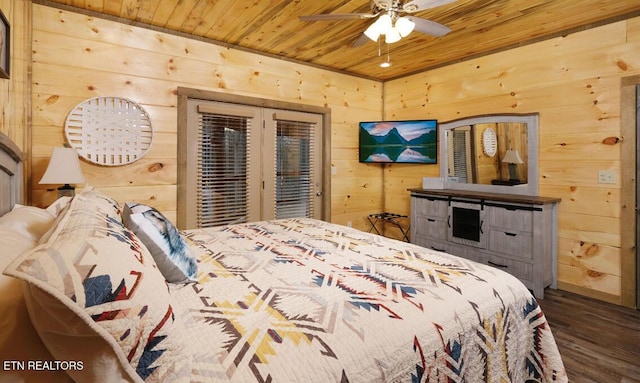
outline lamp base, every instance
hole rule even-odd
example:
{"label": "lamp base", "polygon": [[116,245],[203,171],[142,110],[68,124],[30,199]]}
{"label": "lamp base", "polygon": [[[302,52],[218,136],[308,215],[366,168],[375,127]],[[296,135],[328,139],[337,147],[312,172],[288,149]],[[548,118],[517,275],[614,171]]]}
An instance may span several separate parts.
{"label": "lamp base", "polygon": [[511,182],[515,181],[519,182],[519,178],[517,172],[517,165],[513,163],[509,163],[508,165],[509,175],[509,181]]}
{"label": "lamp base", "polygon": [[57,189],[58,191],[58,198],[65,196],[74,197],[75,193],[75,188],[69,185],[70,184],[65,184]]}

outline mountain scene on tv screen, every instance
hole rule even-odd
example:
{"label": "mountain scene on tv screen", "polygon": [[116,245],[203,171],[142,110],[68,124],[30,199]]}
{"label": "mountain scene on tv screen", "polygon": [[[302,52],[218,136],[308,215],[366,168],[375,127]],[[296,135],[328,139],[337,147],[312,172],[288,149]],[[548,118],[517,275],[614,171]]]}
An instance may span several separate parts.
{"label": "mountain scene on tv screen", "polygon": [[408,163],[425,163],[432,164],[436,163],[437,149],[437,134],[435,121],[402,121],[398,122],[364,122],[360,124],[360,162],[372,162],[391,163],[395,162]]}

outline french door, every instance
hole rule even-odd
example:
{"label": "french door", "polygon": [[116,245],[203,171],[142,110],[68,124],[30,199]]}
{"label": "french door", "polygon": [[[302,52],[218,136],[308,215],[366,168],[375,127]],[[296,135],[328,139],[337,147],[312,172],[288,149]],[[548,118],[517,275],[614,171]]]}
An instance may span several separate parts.
{"label": "french door", "polygon": [[269,109],[264,109],[263,165],[263,219],[279,218],[305,217],[320,218],[322,210],[321,202],[322,190],[321,177],[321,116],[312,114]]}
{"label": "french door", "polygon": [[185,222],[178,222],[182,228],[206,227],[278,218],[305,217],[322,218],[322,115],[195,99],[189,99],[187,103],[186,135],[178,145],[186,164],[179,169],[179,178],[185,181],[185,195],[178,198],[186,201],[187,214],[183,215]]}

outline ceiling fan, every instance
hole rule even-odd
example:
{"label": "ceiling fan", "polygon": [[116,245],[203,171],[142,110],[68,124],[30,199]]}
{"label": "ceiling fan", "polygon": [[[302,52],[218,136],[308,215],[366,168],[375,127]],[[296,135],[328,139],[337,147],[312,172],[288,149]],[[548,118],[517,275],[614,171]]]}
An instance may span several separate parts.
{"label": "ceiling fan", "polygon": [[385,35],[385,42],[390,44],[398,41],[415,30],[419,32],[437,37],[444,36],[452,30],[448,27],[439,23],[429,20],[414,16],[402,16],[406,13],[410,14],[453,2],[457,0],[412,0],[408,1],[398,0],[371,0],[371,13],[323,14],[300,16],[301,21],[328,21],[350,19],[370,19],[377,18],[351,46],[356,47],[361,46],[369,40],[377,41],[381,35]]}

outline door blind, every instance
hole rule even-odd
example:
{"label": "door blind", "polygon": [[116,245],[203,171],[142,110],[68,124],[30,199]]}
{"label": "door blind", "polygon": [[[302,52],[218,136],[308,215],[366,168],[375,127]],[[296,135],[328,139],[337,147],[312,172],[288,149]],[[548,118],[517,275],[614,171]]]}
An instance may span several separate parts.
{"label": "door blind", "polygon": [[248,190],[249,186],[248,171],[250,158],[247,154],[250,148],[249,132],[251,119],[244,116],[237,116],[223,115],[204,112],[200,109],[200,120],[197,171],[197,221],[198,227],[206,227],[237,223],[247,222],[248,210]]}
{"label": "door blind", "polygon": [[453,129],[452,131],[453,137],[453,150],[454,156],[453,160],[454,168],[454,176],[457,177],[457,182],[466,183],[468,179],[467,152],[468,139],[469,131],[463,130],[461,131]]}
{"label": "door blind", "polygon": [[276,157],[275,218],[313,217],[314,200],[313,195],[314,188],[313,181],[314,158],[313,154],[315,143],[313,131],[316,124],[302,121],[296,121],[276,120]]}

